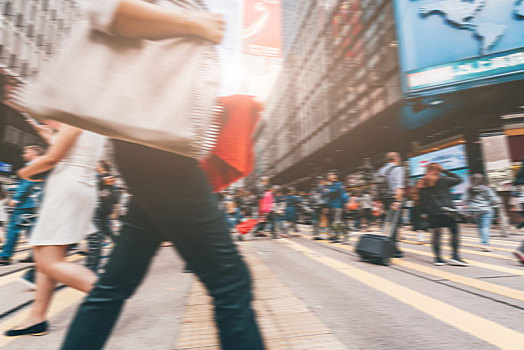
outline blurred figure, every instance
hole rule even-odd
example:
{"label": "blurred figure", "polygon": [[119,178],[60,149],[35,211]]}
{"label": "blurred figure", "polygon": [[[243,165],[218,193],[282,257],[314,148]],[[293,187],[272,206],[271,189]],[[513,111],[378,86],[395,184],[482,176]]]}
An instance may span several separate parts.
{"label": "blurred figure", "polygon": [[5,336],[38,335],[45,334],[49,328],[46,316],[57,283],[61,283],[84,292],[90,291],[96,279],[96,275],[86,268],[65,260],[66,251],[71,244],[78,243],[88,234],[94,231],[92,218],[96,203],[96,163],[102,156],[105,137],[63,124],[59,129],[56,139],[46,153],[29,164],[18,172],[19,176],[27,181],[31,181],[34,176],[52,169],[46,181],[43,200],[39,216],[29,243],[33,248],[37,271],[35,300],[25,321],[17,327],[6,332]]}
{"label": "blurred figure", "polygon": [[349,200],[346,207],[347,207],[349,214],[350,217],[353,221],[353,229],[358,232],[361,228],[361,202],[362,200],[361,195],[359,191],[355,191],[349,196]]}
{"label": "blurred figure", "polygon": [[298,216],[298,207],[302,201],[301,197],[296,194],[296,189],[292,187],[287,190],[287,194],[285,198],[286,207],[285,208],[285,220],[288,228],[292,228],[294,233],[296,234],[300,232],[297,224]]}
{"label": "blurred figure", "polygon": [[[15,193],[8,203],[8,205],[12,210],[10,215],[6,233],[6,240],[0,255],[0,265],[7,265],[11,264],[11,258],[18,242],[20,232],[26,228],[26,235],[30,236],[32,230],[33,224],[26,222],[25,217],[31,217],[35,216],[36,211],[38,204],[38,198],[35,198],[40,190],[41,185],[41,181],[34,181],[27,179],[20,179],[18,183]],[[43,154],[43,149],[37,145],[25,146],[22,157],[26,162],[26,166],[30,164]],[[32,262],[34,258],[30,257],[21,262]]]}
{"label": "blurred figure", "polygon": [[424,244],[425,240],[425,234],[427,231],[427,223],[423,215],[423,211],[421,205],[420,195],[418,190],[416,186],[411,186],[408,191],[408,199],[410,203],[407,205],[410,209],[410,221],[412,225],[412,230],[417,234],[417,244]]}
{"label": "blurred figure", "polygon": [[5,208],[8,198],[7,192],[4,189],[2,184],[0,184],[0,243],[3,242],[4,238],[4,230],[5,224],[7,221],[7,214]]}
{"label": "blurred figure", "polygon": [[102,249],[106,237],[110,238],[115,243],[116,237],[112,228],[111,218],[115,210],[115,207],[119,201],[120,195],[115,183],[116,179],[113,173],[111,164],[106,160],[98,161],[97,175],[98,201],[93,220],[97,231],[87,236],[88,251],[86,261],[86,266],[96,274],[100,264]]}
{"label": "blurred figure", "polygon": [[[461,183],[462,179],[458,175],[443,168],[440,164],[434,163],[430,163],[427,167],[426,173],[423,178],[418,181],[417,186],[420,196],[421,205],[423,213],[427,216],[429,227],[432,230],[433,238],[434,265],[441,266],[447,263],[459,266],[469,266],[466,262],[462,260],[459,254],[459,229],[454,214],[456,211],[452,198],[451,188]],[[451,234],[451,240],[452,256],[448,262],[443,259],[441,253],[441,234],[444,227],[448,228]]]}
{"label": "blurred figure", "polygon": [[485,185],[485,181],[482,174],[474,174],[471,177],[469,186],[463,196],[463,200],[467,213],[473,216],[476,223],[479,236],[481,240],[482,250],[487,252],[491,251],[490,244],[490,234],[492,222],[495,214],[495,211],[501,203],[500,199],[490,187]]}
{"label": "blurred figure", "polygon": [[274,219],[276,228],[279,232],[278,234],[283,237],[287,237],[288,233],[286,225],[287,198],[284,194],[282,189],[278,187],[275,191],[274,202]]}
{"label": "blurred figure", "polygon": [[[348,199],[347,194],[342,184],[339,180],[338,170],[331,170],[326,176],[326,181],[324,189],[324,194],[329,214],[328,217],[331,234],[330,240],[334,243],[339,243],[346,242],[348,239],[347,233],[342,230],[344,207]],[[344,235],[343,240],[340,238]]]}
{"label": "blurred figure", "polygon": [[371,194],[370,194],[368,189],[365,189],[362,194],[361,198],[360,199],[360,204],[362,212],[362,217],[365,219],[366,223],[366,230],[369,230],[374,221],[374,217],[372,212],[373,204],[373,200]]}
{"label": "blurred figure", "polygon": [[[516,193],[517,191],[517,198],[516,204],[518,207],[517,209],[522,217],[524,217],[524,159],[523,157],[520,168],[512,185],[517,188]],[[521,245],[514,253],[519,262],[524,266],[524,240]],[[521,221],[517,226],[518,229],[522,229],[524,226],[524,221]]]}
{"label": "blurred figure", "polygon": [[310,205],[313,211],[312,215],[313,237],[314,240],[320,240],[320,228],[322,212],[326,209],[326,202],[324,198],[324,180],[322,176],[318,176],[314,184],[310,194],[309,199]]}
{"label": "blurred figure", "polygon": [[385,157],[386,163],[376,174],[378,185],[378,196],[383,205],[383,209],[386,213],[385,220],[398,220],[393,223],[392,234],[391,238],[395,248],[395,251],[393,255],[394,258],[403,258],[403,253],[398,247],[398,230],[400,222],[400,215],[399,211],[403,210],[404,193],[405,185],[405,174],[400,154],[397,152],[388,152]]}

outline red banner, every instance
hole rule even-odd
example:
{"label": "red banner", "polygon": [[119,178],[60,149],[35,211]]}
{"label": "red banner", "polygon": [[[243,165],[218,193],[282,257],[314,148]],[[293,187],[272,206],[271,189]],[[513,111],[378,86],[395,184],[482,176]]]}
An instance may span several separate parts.
{"label": "red banner", "polygon": [[274,57],[281,57],[281,51],[282,42],[281,33],[281,15],[280,0],[244,0],[244,9],[243,32],[242,38],[243,42],[244,52],[251,55]]}

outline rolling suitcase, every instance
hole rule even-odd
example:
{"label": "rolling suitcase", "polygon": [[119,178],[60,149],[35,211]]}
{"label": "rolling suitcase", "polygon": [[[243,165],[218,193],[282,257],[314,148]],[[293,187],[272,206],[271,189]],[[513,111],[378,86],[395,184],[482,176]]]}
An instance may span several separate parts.
{"label": "rolling suitcase", "polygon": [[355,250],[360,257],[362,261],[366,261],[377,264],[388,266],[391,258],[395,250],[393,240],[392,242],[393,229],[398,224],[402,209],[393,211],[389,211],[386,217],[386,222],[383,229],[383,234],[365,234],[361,236]]}

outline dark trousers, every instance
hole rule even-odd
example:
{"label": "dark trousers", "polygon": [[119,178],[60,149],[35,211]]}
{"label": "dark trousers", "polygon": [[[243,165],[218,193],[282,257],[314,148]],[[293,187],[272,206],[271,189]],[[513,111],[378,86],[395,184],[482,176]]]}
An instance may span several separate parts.
{"label": "dark trousers", "polygon": [[133,196],[129,211],[104,273],[79,308],[67,334],[61,349],[74,350],[97,350],[103,347],[117,319],[125,300],[129,298],[142,281],[161,242],[166,239],[171,241],[192,270],[204,284],[214,300],[215,316],[223,349],[259,350],[264,348],[251,303],[252,299],[250,274],[230,237],[225,214],[218,210],[218,204],[210,189],[207,178],[195,160],[142,146],[115,140],[115,153],[117,164]]}
{"label": "dark trousers", "polygon": [[86,267],[96,273],[100,265],[102,249],[105,237],[109,237],[115,243],[116,237],[111,227],[111,221],[110,217],[111,213],[102,211],[100,207],[96,209],[93,221],[98,231],[87,236],[87,243],[88,251],[86,259]]}
{"label": "dark trousers", "polygon": [[[450,242],[452,250],[452,258],[459,258],[459,243],[460,245],[459,236],[458,224],[451,218],[445,218],[446,225],[442,227],[434,227],[437,225],[430,225],[432,228],[432,246],[435,257],[441,258],[441,242],[442,228],[448,226],[451,236]],[[436,220],[432,220],[430,217],[430,222]]]}

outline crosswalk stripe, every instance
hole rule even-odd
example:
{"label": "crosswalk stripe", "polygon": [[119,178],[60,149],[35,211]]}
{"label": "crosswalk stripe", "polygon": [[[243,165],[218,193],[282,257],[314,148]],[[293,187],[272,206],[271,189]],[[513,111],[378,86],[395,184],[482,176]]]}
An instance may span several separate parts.
{"label": "crosswalk stripe", "polygon": [[[470,265],[486,269],[491,270],[502,272],[514,275],[519,275],[524,276],[524,270],[520,269],[516,269],[502,266],[480,262],[473,260],[467,259],[467,261]],[[433,254],[429,252],[417,250],[403,247],[402,250],[405,252],[407,252],[430,257],[433,257]]]}
{"label": "crosswalk stripe", "polygon": [[[475,255],[483,256],[500,259],[513,261],[514,259],[510,257],[492,253],[488,252],[484,252],[476,251],[469,249],[460,248],[460,252],[465,253],[467,253]],[[419,242],[404,239],[400,241],[403,242],[416,245]],[[447,245],[443,245],[442,248],[449,250],[451,249]]]}
{"label": "crosswalk stripe", "polygon": [[290,248],[303,254],[316,261],[336,270],[341,273],[397,300],[429,315],[439,320],[489,343],[501,349],[514,350],[521,349],[524,342],[524,334],[518,332],[486,319],[448,304],[376,275],[316,252],[302,245],[287,239],[281,240],[281,242]]}
{"label": "crosswalk stripe", "polygon": [[[524,269],[518,269],[507,267],[486,263],[481,262],[473,260],[467,259],[467,261],[470,265],[485,269],[490,270],[506,273],[514,275],[519,275],[524,276]],[[406,247],[402,247],[402,251],[430,257],[434,257],[432,253],[420,250],[412,249]],[[351,237],[350,240],[355,244],[357,239],[358,241],[358,237]],[[307,235],[301,234],[300,236],[304,238],[311,239],[313,238]],[[316,242],[326,243],[327,245],[327,240],[320,240]],[[336,243],[336,246],[343,247],[342,245]],[[333,243],[329,243],[330,245]]]}
{"label": "crosswalk stripe", "polygon": [[[515,250],[516,246],[512,249],[504,248],[491,245],[490,248],[497,251],[513,252]],[[476,247],[474,248],[479,248],[483,247],[479,244],[476,244],[464,242],[461,242],[461,245],[465,246]],[[412,234],[403,233],[400,235],[404,237],[408,236],[411,238],[416,238],[416,235]],[[442,241],[446,243],[450,241],[447,239],[446,239]],[[464,241],[464,239],[462,236],[461,241]]]}
{"label": "crosswalk stripe", "polygon": [[[497,284],[487,282],[460,275],[418,264],[401,259],[392,259],[393,264],[438,277],[482,290],[508,297],[514,299],[524,301],[524,292],[510,288],[497,285]],[[339,244],[336,244],[337,247],[348,251],[353,251],[354,248]],[[517,275],[524,275],[524,272],[516,269],[511,269],[512,272],[518,272]],[[324,241],[318,241],[325,245],[333,245]],[[408,250],[403,248],[404,252]],[[429,253],[427,255],[432,256]]]}

